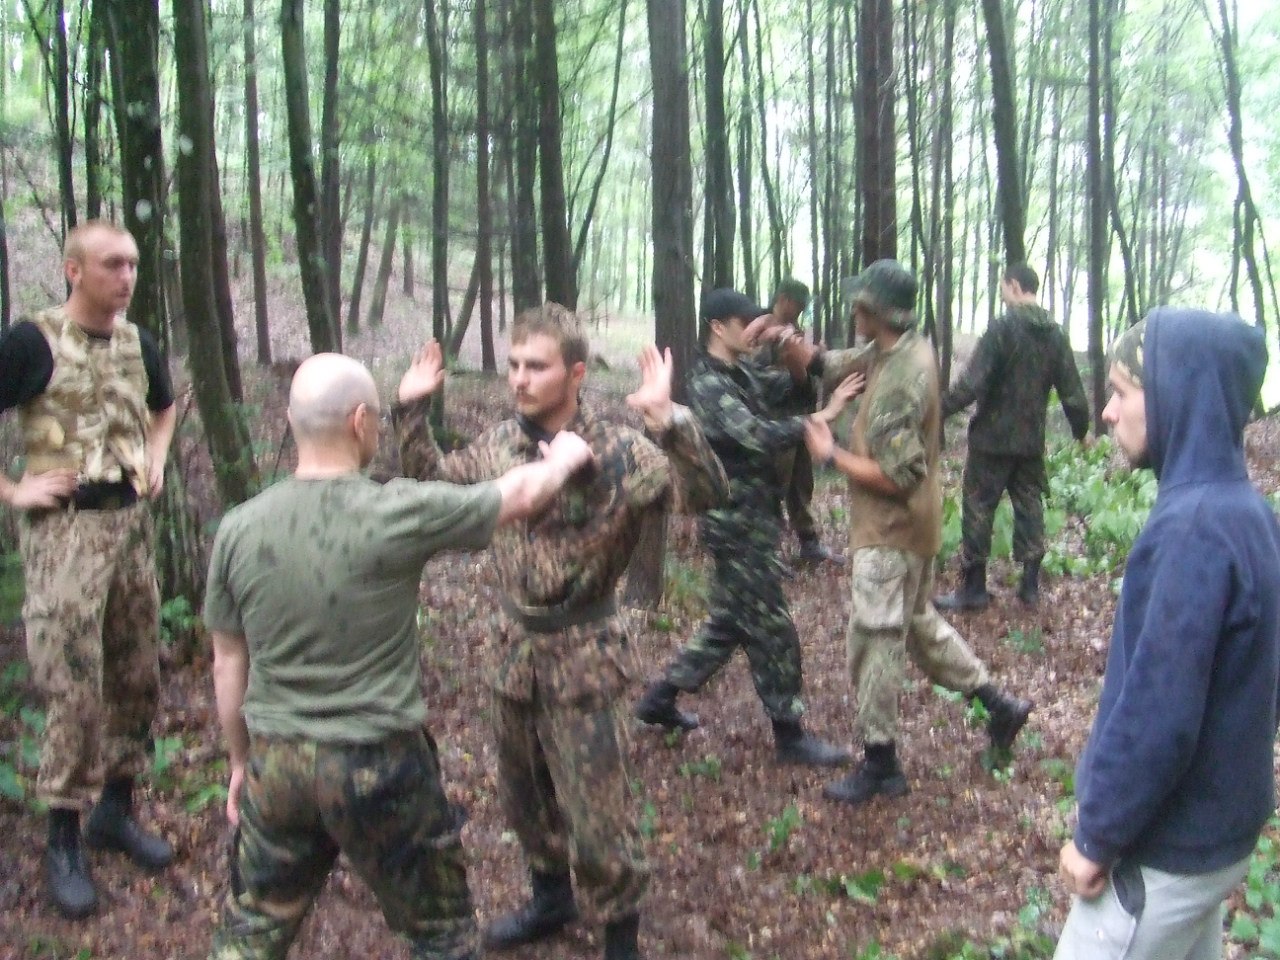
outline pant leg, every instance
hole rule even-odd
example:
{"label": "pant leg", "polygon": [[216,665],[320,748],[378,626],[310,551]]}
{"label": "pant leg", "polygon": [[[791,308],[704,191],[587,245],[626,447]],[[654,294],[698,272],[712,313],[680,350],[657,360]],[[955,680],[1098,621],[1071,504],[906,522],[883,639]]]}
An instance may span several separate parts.
{"label": "pant leg", "polygon": [[806,446],[801,444],[796,450],[790,482],[786,488],[786,505],[787,515],[798,540],[802,543],[819,540],[817,524],[811,510],[811,504],[815,488],[815,481],[812,459]]}
{"label": "pant leg", "polygon": [[1020,562],[1039,561],[1045,553],[1044,538],[1044,497],[1047,491],[1047,479],[1044,461],[1042,457],[1015,457],[1009,474],[1008,488],[1014,516],[1013,545],[1014,559]]}
{"label": "pant leg", "polygon": [[531,702],[514,700],[495,692],[493,696],[493,726],[496,744],[499,802],[507,822],[518,838],[530,867],[535,871],[558,874],[567,872],[571,866],[568,831],[536,723],[535,705]]}
{"label": "pant leg", "polygon": [[866,744],[885,744],[897,740],[899,700],[904,680],[905,641],[908,624],[908,595],[910,570],[905,552],[885,547],[863,547],[853,553],[851,612],[846,637],[849,671],[857,696],[856,731]]}
{"label": "pant leg", "polygon": [[908,581],[914,589],[911,615],[906,640],[907,654],[932,682],[967,695],[988,681],[989,677],[986,667],[959,634],[938,612],[932,602],[933,576],[933,562],[931,558],[906,555],[913,572]]}
{"label": "pant leg", "polygon": [[209,960],[283,960],[305,916],[324,884],[340,848],[325,829],[316,800],[317,747],[306,741],[253,738],[241,800],[241,820],[233,855],[231,891],[225,902],[221,921],[214,934]]}
{"label": "pant leg", "polygon": [[26,515],[21,523],[21,542],[25,579],[24,615],[27,652],[34,683],[45,698],[46,718],[36,796],[53,808],[83,809],[95,801],[102,783],[102,624],[116,547],[102,527],[103,511],[56,510]]}
{"label": "pant leg", "polygon": [[1145,891],[1145,907],[1137,919],[1122,906],[1111,881],[1100,896],[1092,900],[1074,899],[1054,955],[1055,960],[1220,960],[1222,953],[1222,902],[1247,874],[1248,857],[1218,870],[1203,875],[1176,875],[1142,866],[1141,875]]}
{"label": "pant leg", "polygon": [[799,639],[780,580],[776,560],[776,546],[767,552],[764,548],[764,536],[759,532],[757,541],[739,551],[736,612],[743,637],[742,646],[747,658],[754,686],[767,715],[775,720],[797,720],[803,715],[802,686],[802,654]]}
{"label": "pant leg", "polygon": [[421,731],[411,731],[368,745],[325,745],[319,749],[317,765],[319,804],[323,821],[355,870],[373,891],[391,928],[411,939],[416,960],[459,960],[472,955],[478,944],[476,924],[466,876],[466,863],[459,826],[443,790],[437,757]]}
{"label": "pant leg", "polygon": [[561,809],[568,828],[570,854],[578,899],[588,920],[606,923],[638,912],[651,875],[635,817],[636,801],[628,759],[625,728],[617,702],[584,710],[572,704],[538,704],[537,727]]}
{"label": "pant leg", "polygon": [[140,503],[122,510],[111,511],[119,552],[106,603],[103,624],[103,763],[105,780],[139,776],[147,767],[152,725],[157,711],[159,695],[159,589],[155,574],[154,523],[148,503]]}
{"label": "pant leg", "polygon": [[962,531],[961,562],[966,566],[986,563],[990,555],[994,517],[1000,499],[1007,485],[1007,458],[970,449],[966,460],[962,484]]}

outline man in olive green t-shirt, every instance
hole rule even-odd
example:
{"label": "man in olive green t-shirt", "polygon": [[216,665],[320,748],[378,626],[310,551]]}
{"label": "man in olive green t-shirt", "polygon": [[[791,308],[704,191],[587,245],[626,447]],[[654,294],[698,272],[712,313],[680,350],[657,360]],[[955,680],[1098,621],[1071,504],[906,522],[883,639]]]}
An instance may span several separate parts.
{"label": "man in olive green t-shirt", "polygon": [[481,549],[499,524],[537,514],[572,474],[592,459],[582,438],[563,432],[543,446],[543,460],[514,468],[493,482],[471,486],[397,480],[381,486],[362,475],[378,446],[379,408],[374,380],[359,362],[325,353],[303,362],[292,382],[288,416],[299,449],[296,474],[228,513],[220,525],[211,559],[204,616],[213,638],[218,712],[231,757],[227,817],[237,828],[230,895],[210,953],[212,958],[283,958],[339,851],[370,885],[390,926],[410,939],[417,960],[465,960],[476,957],[476,933],[457,821],[443,793],[434,745],[424,730],[416,617],[422,565],[440,549]]}

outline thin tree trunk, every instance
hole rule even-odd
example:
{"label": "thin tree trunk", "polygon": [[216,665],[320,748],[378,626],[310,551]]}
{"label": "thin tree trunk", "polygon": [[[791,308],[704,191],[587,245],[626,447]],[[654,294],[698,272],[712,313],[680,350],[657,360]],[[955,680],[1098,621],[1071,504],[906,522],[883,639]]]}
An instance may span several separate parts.
{"label": "thin tree trunk", "polygon": [[104,14],[100,4],[95,3],[88,13],[90,20],[88,45],[85,53],[84,124],[84,149],[86,184],[86,214],[89,219],[101,218],[103,196],[101,143],[100,138],[103,79],[104,29]]}
{"label": "thin tree trunk", "polygon": [[540,112],[539,137],[541,216],[545,279],[548,299],[574,310],[577,304],[577,281],[568,229],[562,153],[562,124],[554,0],[534,0],[534,38]]}
{"label": "thin tree trunk", "polygon": [[[543,298],[543,285],[539,269],[537,201],[538,101],[526,93],[517,92],[514,83],[508,89],[515,102],[515,147],[513,157],[515,181],[514,210],[511,227],[513,290],[515,314],[539,305]],[[513,66],[512,77],[529,78],[534,68],[534,36],[532,0],[512,0],[511,38]]]}
{"label": "thin tree trunk", "polygon": [[324,252],[325,281],[329,314],[333,321],[339,345],[341,341],[341,273],[343,245],[340,205],[340,133],[338,91],[341,17],[340,0],[324,0],[324,71],[320,139],[320,180],[319,219],[322,248]]}
{"label": "thin tree trunk", "polygon": [[243,13],[242,26],[244,42],[245,76],[246,170],[249,199],[249,238],[252,262],[254,311],[258,364],[264,366],[271,364],[271,347],[268,317],[265,237],[264,233],[258,115],[259,111],[254,0],[243,0]]}
{"label": "thin tree trunk", "polygon": [[895,93],[894,87],[893,38],[893,10],[891,0],[863,0],[859,13],[858,38],[858,103],[861,120],[861,128],[858,170],[859,192],[865,206],[863,226],[862,257],[864,263],[897,256]]}
{"label": "thin tree trunk", "polygon": [[1089,263],[1088,267],[1089,333],[1088,351],[1092,370],[1092,389],[1095,432],[1101,435],[1105,427],[1100,416],[1106,401],[1106,368],[1104,354],[1104,316],[1106,297],[1105,264],[1109,238],[1106,233],[1106,200],[1103,181],[1101,61],[1103,54],[1101,17],[1103,0],[1089,0],[1088,137],[1087,167],[1089,206]]}
{"label": "thin tree trunk", "polygon": [[477,219],[476,261],[479,285],[481,347],[482,351],[482,371],[496,373],[492,312],[493,290],[491,255],[492,223],[490,181],[488,81],[488,45],[485,0],[473,0],[473,9],[476,56],[476,97],[477,153],[476,177]]}
{"label": "thin tree trunk", "polygon": [[728,125],[724,92],[725,52],[723,15],[723,0],[705,0],[704,71],[706,179],[706,220],[704,226],[704,269],[708,272],[703,286],[714,288],[734,286],[734,217],[732,176],[728,145]]}
{"label": "thin tree trunk", "polygon": [[1025,207],[1017,146],[1017,126],[1012,62],[1007,42],[1003,4],[1002,0],[982,0],[991,68],[991,83],[993,102],[992,122],[997,158],[997,200],[1004,237],[1006,261],[1011,264],[1025,261]]}
{"label": "thin tree trunk", "polygon": [[376,211],[377,199],[375,195],[376,173],[376,159],[373,146],[369,144],[366,166],[365,208],[355,270],[352,281],[352,288],[347,318],[347,333],[354,336],[359,331],[359,313]]}
{"label": "thin tree trunk", "polygon": [[369,327],[376,327],[382,324],[395,251],[397,232],[403,201],[402,195],[396,194],[389,211],[379,267],[376,277],[366,322]]}

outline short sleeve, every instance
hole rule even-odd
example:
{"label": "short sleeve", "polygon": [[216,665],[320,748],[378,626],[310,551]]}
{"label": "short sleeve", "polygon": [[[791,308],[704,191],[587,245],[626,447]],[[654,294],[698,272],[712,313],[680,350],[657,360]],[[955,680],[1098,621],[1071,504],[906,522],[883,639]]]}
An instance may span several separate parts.
{"label": "short sleeve", "polygon": [[447,550],[473,550],[485,548],[492,540],[502,502],[500,490],[495,482],[462,485],[436,481],[416,481],[397,479],[384,486],[387,530],[392,540],[401,539],[417,559],[424,560],[439,552]]}
{"label": "short sleeve", "polygon": [[144,365],[148,379],[148,388],[146,400],[149,411],[158,412],[168,409],[174,402],[172,384],[167,364],[153,336],[146,330],[139,326],[138,330]]}
{"label": "short sleeve", "polygon": [[244,631],[239,606],[232,594],[229,579],[229,569],[232,549],[233,525],[229,518],[224,518],[216,535],[207,577],[203,614],[204,622],[208,630],[243,636]]}
{"label": "short sleeve", "polygon": [[0,412],[29,402],[45,390],[53,374],[53,357],[47,341],[39,329],[32,323],[24,321],[14,325],[0,337]]}

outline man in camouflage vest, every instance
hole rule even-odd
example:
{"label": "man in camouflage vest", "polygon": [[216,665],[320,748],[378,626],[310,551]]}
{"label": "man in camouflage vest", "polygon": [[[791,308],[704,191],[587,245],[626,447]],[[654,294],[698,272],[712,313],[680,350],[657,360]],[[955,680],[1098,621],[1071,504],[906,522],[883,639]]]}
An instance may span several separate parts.
{"label": "man in camouflage vest", "polygon": [[620,699],[636,668],[636,653],[615,605],[615,589],[637,545],[645,515],[669,506],[698,511],[719,505],[728,495],[724,471],[688,410],[671,402],[672,359],[649,346],[641,356],[642,384],[627,403],[641,414],[653,441],[636,430],[597,418],[579,399],[588,357],[587,340],[572,312],[551,302],[516,318],[507,370],[517,415],[486,431],[465,448],[444,455],[428,426],[429,398],[444,379],[439,346],[429,348],[402,381],[395,416],[400,428],[402,465],[406,476],[478,484],[537,456],[538,445],[553,432],[570,428],[585,439],[594,453],[594,467],[575,476],[552,507],[537,517],[498,532],[491,553],[504,598],[489,645],[500,803],[531,868],[532,899],[485,930],[485,947],[498,951],[550,936],[577,916],[574,887],[589,919],[603,923],[605,960],[638,960],[639,912],[650,874],[635,816]]}
{"label": "man in camouflage vest", "polygon": [[281,960],[341,850],[374,892],[390,926],[410,939],[415,960],[473,960],[478,946],[457,814],[446,800],[420,689],[419,588],[424,562],[443,549],[477,549],[491,541],[495,528],[538,513],[591,454],[582,439],[567,433],[553,437],[536,460],[471,487],[397,480],[381,486],[362,474],[378,447],[379,405],[374,379],[360,363],[339,355],[322,353],[303,362],[292,380],[288,417],[299,451],[295,475],[227,513],[220,525],[212,554],[204,616],[213,638],[215,694],[231,761],[227,816],[235,827],[231,889],[212,947],[212,960]]}
{"label": "man in camouflage vest", "polygon": [[0,341],[0,410],[18,408],[26,454],[25,473],[17,483],[0,474],[0,499],[18,511],[26,586],[24,606],[28,658],[47,707],[36,796],[49,806],[49,835],[44,866],[49,895],[60,912],[77,919],[94,911],[98,900],[81,844],[80,813],[93,805],[85,836],[90,846],[120,851],[145,868],[159,871],[174,855],[168,842],[144,830],[133,817],[133,783],[147,765],[151,725],[157,708],[159,599],[154,566],[153,523],[147,499],[160,491],[176,418],[168,370],[152,336],[124,318],[136,281],[138,251],[131,234],[103,221],[88,221],[68,233],[63,266],[72,291],[66,302],[15,325]]}
{"label": "man in camouflage vest", "polygon": [[777,759],[784,763],[832,766],[847,762],[850,754],[804,731],[800,643],[781,584],[778,552],[783,488],[778,466],[779,454],[803,440],[805,420],[815,418],[830,422],[862,385],[860,376],[836,389],[821,413],[774,418],[773,410],[801,408],[813,400],[809,377],[804,369],[784,371],[741,361],[756,347],[747,329],[760,309],[740,292],[722,288],[708,293],[702,305],[704,352],[697,358],[689,377],[689,399],[707,437],[730,477],[730,502],[705,514],[700,525],[703,542],[714,561],[707,620],[646,691],[634,712],[645,723],[687,730],[699,726],[697,717],[676,708],[677,695],[698,691],[741,647],[747,657],[756,691],[772,724]]}
{"label": "man in camouflage vest", "polygon": [[1044,553],[1043,497],[1047,491],[1044,457],[1047,404],[1051,390],[1056,390],[1076,441],[1084,441],[1089,425],[1089,410],[1077,366],[1065,332],[1035,300],[1040,279],[1026,263],[1007,267],[999,290],[1007,309],[982,335],[963,374],[942,397],[943,420],[976,402],[977,407],[968,429],[968,451],[963,481],[961,568],[963,580],[959,590],[936,599],[939,609],[974,610],[985,608],[990,600],[985,581],[995,509],[1007,489],[1014,513],[1013,552],[1023,569],[1018,596],[1027,607],[1038,604],[1040,564]]}
{"label": "man in camouflage vest", "polygon": [[909,789],[896,754],[898,713],[905,657],[909,655],[933,683],[978,699],[988,711],[992,747],[1007,751],[1034,705],[1003,693],[990,682],[986,668],[952,627],[938,615],[930,599],[934,559],[941,541],[941,495],[939,478],[940,414],[936,360],[930,343],[915,331],[916,280],[897,261],[881,260],[869,265],[851,286],[857,331],[869,344],[868,348],[830,353],[823,357],[824,376],[840,376],[846,363],[865,367],[867,386],[853,423],[850,448],[836,447],[829,424],[813,419],[806,425],[806,442],[816,462],[831,463],[849,478],[852,564],[852,603],[847,635],[848,657],[858,705],[856,728],[864,744],[864,761],[848,776],[825,787],[826,797],[857,806],[878,794],[901,797]]}

